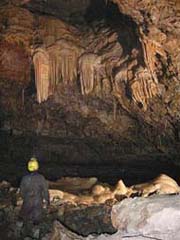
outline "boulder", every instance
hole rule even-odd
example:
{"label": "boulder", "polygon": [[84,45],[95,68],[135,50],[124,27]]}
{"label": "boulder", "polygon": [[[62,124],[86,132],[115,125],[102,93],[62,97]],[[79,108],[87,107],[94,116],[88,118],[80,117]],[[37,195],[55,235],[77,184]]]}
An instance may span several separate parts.
{"label": "boulder", "polygon": [[75,239],[80,240],[145,240],[151,239],[160,240],[178,240],[180,235],[180,207],[179,196],[171,196],[166,195],[162,196],[155,196],[147,198],[141,198],[127,199],[118,204],[114,205],[112,212],[112,222],[114,226],[118,230],[116,233],[112,234],[90,235],[86,237],[83,237],[72,232],[66,228],[59,222],[55,221],[53,225],[53,229],[51,233],[46,235],[43,239],[46,240],[66,239],[67,240]]}
{"label": "boulder", "polygon": [[180,235],[180,195],[165,195],[163,196],[152,196],[148,198],[142,198],[126,199],[120,203],[113,206],[112,213],[112,223],[115,228],[122,233],[123,239],[139,239],[151,239],[174,240],[178,240]]}

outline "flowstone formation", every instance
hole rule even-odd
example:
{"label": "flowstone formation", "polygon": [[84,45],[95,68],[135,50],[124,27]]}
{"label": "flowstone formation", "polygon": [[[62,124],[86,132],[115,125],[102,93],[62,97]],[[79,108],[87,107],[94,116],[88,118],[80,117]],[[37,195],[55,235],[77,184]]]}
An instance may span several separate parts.
{"label": "flowstone formation", "polygon": [[116,150],[117,154],[165,153],[176,153],[179,142],[179,73],[180,69],[179,62],[179,3],[175,1],[120,1],[116,0],[110,1],[70,1],[55,0],[51,2],[47,1],[8,1],[2,1],[0,7],[0,44],[1,48],[0,65],[1,107],[1,126],[6,130],[12,129],[16,134],[30,134],[56,137],[95,138],[94,142],[100,142],[104,139],[110,139],[111,143],[105,143],[104,148],[109,144]]}
{"label": "flowstone formation", "polygon": [[[119,10],[125,14],[130,15],[138,25],[140,35],[144,54],[144,58],[146,65],[150,71],[152,76],[157,83],[162,83],[165,91],[162,95],[162,100],[167,100],[163,102],[166,104],[168,103],[167,96],[170,90],[168,82],[171,81],[171,85],[175,86],[174,93],[174,97],[178,95],[179,69],[179,32],[179,16],[180,6],[178,1],[119,1],[113,0],[119,5]],[[178,115],[178,109],[176,113]]]}

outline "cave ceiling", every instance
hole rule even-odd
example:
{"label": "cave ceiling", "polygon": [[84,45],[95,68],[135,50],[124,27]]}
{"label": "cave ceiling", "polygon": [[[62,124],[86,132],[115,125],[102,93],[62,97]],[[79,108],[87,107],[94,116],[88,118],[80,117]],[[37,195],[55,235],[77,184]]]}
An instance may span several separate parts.
{"label": "cave ceiling", "polygon": [[[84,117],[97,118],[101,125],[111,131],[124,133],[136,125],[135,121],[145,124],[150,128],[154,128],[158,131],[178,141],[180,137],[180,87],[179,83],[180,79],[180,2],[175,0],[168,1],[164,0],[76,0],[5,0],[0,2],[0,50],[1,54],[0,61],[1,107],[7,111],[21,111],[22,106],[28,97],[41,104],[46,104],[50,101],[60,104],[68,111],[74,111]],[[29,91],[37,92],[34,100]],[[86,101],[90,102],[90,107],[85,106]],[[112,111],[112,118],[108,115]],[[32,119],[31,125],[35,124]]]}

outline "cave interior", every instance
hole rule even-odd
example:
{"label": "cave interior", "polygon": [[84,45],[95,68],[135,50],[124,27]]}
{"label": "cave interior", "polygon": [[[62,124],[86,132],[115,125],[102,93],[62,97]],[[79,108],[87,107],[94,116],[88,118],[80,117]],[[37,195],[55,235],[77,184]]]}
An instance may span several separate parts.
{"label": "cave interior", "polygon": [[[111,212],[114,204],[126,198],[139,201],[137,197],[148,197],[154,194],[180,194],[179,186],[180,158],[179,150],[180,144],[180,9],[179,0],[79,0],[0,0],[0,165],[0,239],[14,239],[25,234],[33,239],[41,239],[36,230],[32,226],[30,234],[18,221],[18,215],[22,201],[19,191],[19,187],[22,177],[27,174],[27,163],[31,157],[37,157],[40,167],[39,171],[48,180],[51,202],[48,218],[43,222],[39,231],[44,235],[54,231],[54,237],[58,232],[68,231],[64,226],[74,232],[68,234],[68,240],[81,239],[93,233],[99,234],[104,233],[113,234],[117,231],[112,225]],[[53,225],[53,221],[58,219],[63,226]],[[148,214],[143,210],[142,216],[145,222]],[[55,237],[46,239],[61,240]],[[81,234],[80,238],[73,234]]]}
{"label": "cave interior", "polygon": [[70,1],[57,0],[49,1],[20,1],[2,1],[0,8],[1,15],[0,20],[1,33],[0,38],[1,51],[0,64],[0,132],[1,158],[0,179],[10,181],[15,187],[26,172],[26,164],[31,156],[36,156],[40,162],[40,171],[50,180],[56,180],[63,176],[80,177],[97,177],[100,181],[114,184],[119,179],[123,179],[128,185],[150,180],[162,172],[179,181],[179,154],[178,149],[180,138],[178,95],[178,69],[172,52],[156,42],[156,37],[152,38],[150,34],[154,24],[157,28],[155,33],[169,36],[163,27],[160,32],[158,22],[153,22],[153,13],[148,12],[148,8],[137,7],[135,13],[130,3],[129,8],[122,2],[100,0]]}

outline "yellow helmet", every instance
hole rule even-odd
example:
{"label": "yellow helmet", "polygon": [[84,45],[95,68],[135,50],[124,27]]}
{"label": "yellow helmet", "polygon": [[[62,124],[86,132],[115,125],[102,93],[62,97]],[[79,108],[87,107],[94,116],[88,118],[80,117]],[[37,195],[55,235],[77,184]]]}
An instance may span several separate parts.
{"label": "yellow helmet", "polygon": [[39,164],[36,158],[33,157],[33,159],[32,157],[28,163],[28,169],[30,172],[37,171],[39,168]]}

